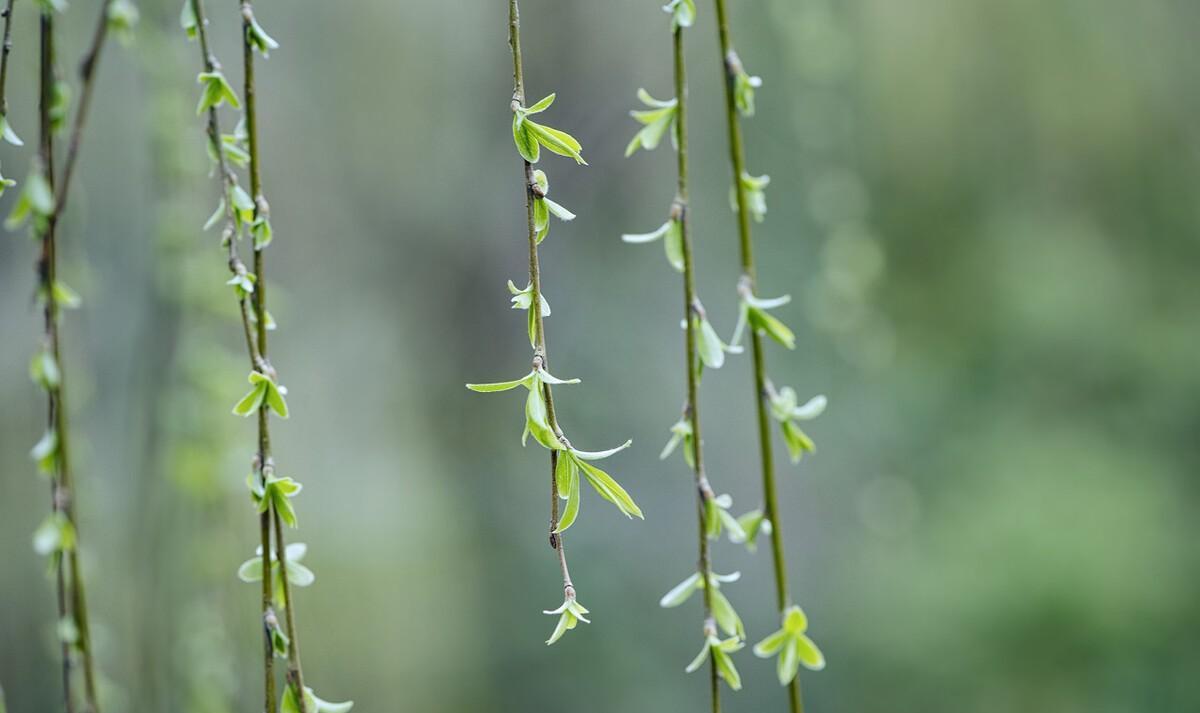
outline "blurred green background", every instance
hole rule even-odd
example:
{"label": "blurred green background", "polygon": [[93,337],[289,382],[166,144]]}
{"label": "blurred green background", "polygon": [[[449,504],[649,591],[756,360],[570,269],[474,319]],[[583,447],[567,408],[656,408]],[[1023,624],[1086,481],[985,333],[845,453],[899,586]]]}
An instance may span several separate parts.
{"label": "blurred green background", "polygon": [[[746,66],[766,80],[746,131],[750,171],[771,174],[768,221],[756,228],[762,293],[795,296],[780,315],[798,331],[798,350],[768,353],[773,380],[830,397],[830,411],[810,428],[820,450],[797,467],[779,465],[791,581],[830,666],[801,677],[812,712],[1200,711],[1200,578],[1198,571],[1200,228],[1200,4],[1186,0],[731,0],[735,41]],[[279,469],[306,484],[297,506],[317,583],[297,596],[307,678],[325,699],[356,699],[358,711],[687,711],[705,707],[705,680],[682,670],[701,642],[698,604],[660,611],[657,598],[694,568],[694,496],[683,461],[656,459],[682,399],[678,282],[657,248],[622,245],[617,236],[661,224],[674,189],[668,150],[622,159],[637,87],[670,94],[668,20],[655,0],[522,3],[530,100],[559,93],[546,121],[578,136],[591,166],[546,157],[554,198],[580,215],[554,227],[542,250],[554,371],[585,381],[559,394],[560,419],[578,446],[603,449],[631,436],[635,447],[607,462],[647,513],[632,524],[589,491],[567,543],[573,574],[594,621],[546,648],[561,590],[546,536],[546,455],[520,446],[520,396],[470,394],[462,383],[515,378],[529,367],[523,313],[508,310],[507,278],[525,284],[520,165],[510,137],[506,2],[259,2],[257,17],[283,45],[259,70],[264,177],[277,239],[269,252],[275,364],[291,392],[292,419],[274,428]],[[178,31],[179,3],[145,0],[136,43],[107,53],[62,240],[63,275],[86,299],[64,329],[89,594],[109,711],[220,713],[258,706],[259,646],[256,590],[233,577],[257,540],[245,487],[253,425],[228,414],[245,389],[245,364],[217,235],[199,231],[215,202],[195,107],[198,52]],[[0,240],[0,678],[13,713],[57,709],[51,585],[29,542],[49,503],[26,452],[40,434],[45,405],[24,372],[41,329],[32,303],[34,246],[19,233]],[[700,292],[717,327],[728,335],[735,317],[736,255],[712,3],[699,0],[700,20],[690,33],[694,205]],[[702,395],[710,476],[740,512],[760,502],[748,362],[743,356],[705,378]],[[727,592],[756,639],[777,627],[767,555],[719,544],[715,568],[744,574]],[[12,120],[28,141],[34,136],[36,35],[31,3],[19,2],[9,94]],[[773,665],[739,653],[746,689],[727,696],[727,711],[783,710]],[[241,85],[237,3],[209,1],[215,47],[236,87]],[[94,22],[95,4],[77,0],[63,19],[63,67],[70,70]],[[31,150],[0,148],[4,174],[23,178]]]}

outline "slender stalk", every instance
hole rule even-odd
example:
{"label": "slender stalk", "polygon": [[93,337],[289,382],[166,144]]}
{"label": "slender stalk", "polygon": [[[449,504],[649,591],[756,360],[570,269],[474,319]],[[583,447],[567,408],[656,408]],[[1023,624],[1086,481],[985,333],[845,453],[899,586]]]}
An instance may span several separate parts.
{"label": "slender stalk", "polygon": [[[74,644],[79,651],[83,669],[85,713],[99,713],[94,660],[85,591],[78,553],[80,536],[69,453],[61,339],[59,325],[60,312],[53,287],[57,279],[57,224],[65,205],[66,188],[77,157],[89,101],[85,99],[77,109],[66,162],[53,209],[46,221],[41,237],[42,248],[37,270],[44,302],[45,340],[60,372],[59,385],[49,390],[49,424],[57,436],[56,471],[53,481],[52,508],[64,515],[75,533],[75,545],[58,558],[56,576],[60,620],[70,618],[78,635]],[[40,22],[41,53],[40,60],[39,121],[40,126],[39,155],[51,192],[55,191],[53,130],[50,112],[54,100],[56,79],[55,70],[54,20],[52,12],[42,12]],[[82,95],[87,98],[92,94],[95,62],[106,31],[101,30],[89,51],[89,68],[82,78]],[[64,696],[68,713],[74,709],[70,675],[70,643],[62,644]],[[100,26],[107,28],[107,0],[100,18]],[[6,22],[4,56],[10,41]],[[12,13],[10,3],[5,15]],[[65,557],[67,572],[62,570]]]}
{"label": "slender stalk", "polygon": [[[704,621],[703,628],[706,639],[716,633],[716,626],[713,619],[710,577],[712,571],[710,559],[706,504],[714,495],[705,473],[703,457],[698,394],[699,359],[696,350],[695,315],[699,308],[694,281],[694,262],[688,205],[688,155],[687,106],[688,93],[683,41],[683,27],[675,22],[673,33],[674,87],[677,100],[676,121],[678,146],[677,155],[677,193],[672,212],[678,216],[682,235],[683,280],[687,387],[687,404],[685,410],[691,426],[694,470],[698,510],[698,539],[699,559],[698,566],[705,583],[703,589]],[[720,713],[721,707],[718,672],[715,655],[709,661],[711,709],[713,713]]]}
{"label": "slender stalk", "polygon": [[[715,0],[718,36],[723,65],[726,118],[732,179],[736,201],[740,257],[743,287],[751,292],[755,290],[756,275],[749,210],[741,176],[746,173],[743,141],[735,94],[735,79],[742,64],[731,44],[726,0]],[[749,331],[753,363],[755,398],[761,462],[761,474],[765,517],[772,523],[771,544],[777,604],[781,612],[790,604],[782,533],[775,480],[768,405],[768,384],[762,340],[756,329]],[[804,713],[799,680],[797,675],[788,685],[790,713]]]}
{"label": "slender stalk", "polygon": [[80,64],[80,77],[81,89],[79,102],[71,132],[61,181],[56,200],[55,218],[62,211],[66,202],[71,180],[78,157],[84,130],[95,85],[94,79],[101,52],[104,46],[108,31],[108,13],[112,0],[104,0],[101,5],[99,19],[95,27],[90,45]]}
{"label": "slender stalk", "polygon": [[[261,584],[261,614],[263,627],[264,711],[274,713],[278,707],[271,625],[276,616],[273,607],[273,584],[271,574],[271,511],[269,507],[259,518],[259,529],[263,576]],[[249,272],[240,257],[237,245],[240,236],[233,205],[233,193],[237,185],[237,179],[226,159],[217,109],[213,107],[208,110],[207,135],[217,162],[217,172],[224,201],[226,222],[222,239],[226,248],[229,270],[235,277]],[[265,327],[265,306],[259,311],[259,300],[255,299],[253,317],[251,301],[243,292],[239,292],[239,313],[251,369],[274,375],[262,350],[265,345]],[[220,64],[210,50],[207,32],[207,20],[202,0],[189,0],[197,21],[196,33],[205,72],[220,70]],[[261,485],[265,485],[266,474],[273,466],[270,454],[269,421],[264,407],[258,413],[258,446],[255,462]],[[261,255],[255,254],[256,295],[263,295],[264,286],[261,277]],[[252,180],[257,174],[257,150],[251,154]],[[249,61],[248,83],[253,84],[252,65]],[[306,703],[302,694],[299,698],[302,712]],[[252,147],[257,148],[256,138],[252,138]],[[248,102],[248,126],[251,121]],[[255,317],[258,325],[256,332]]]}
{"label": "slender stalk", "polygon": [[297,693],[299,708],[302,713],[306,710],[307,705],[306,696],[302,694],[305,691],[299,645],[295,623],[295,607],[286,573],[287,560],[282,528],[281,518],[277,511],[273,511],[273,520],[276,548],[276,556],[282,575],[280,579],[281,594],[285,605],[285,620],[286,632],[289,639],[287,680]]}
{"label": "slender stalk", "polygon": [[14,0],[6,0],[5,7],[0,13],[4,19],[4,26],[2,44],[0,44],[0,117],[7,117],[8,109],[6,95],[6,86],[9,56],[12,49],[11,29]]}
{"label": "slender stalk", "polygon": [[[525,186],[525,198],[529,260],[529,280],[532,286],[532,301],[530,309],[535,310],[535,343],[534,364],[549,369],[544,322],[539,306],[542,292],[537,237],[534,214],[534,201],[538,197],[535,191],[539,190],[534,178],[532,165],[523,159],[523,178]],[[570,577],[562,534],[553,532],[557,529],[559,517],[559,495],[555,476],[558,454],[554,449],[550,451],[550,473],[551,513],[549,527],[549,543],[556,553],[562,576],[565,597],[574,598],[575,590]],[[512,103],[523,106],[525,102],[525,89],[520,37],[519,9],[517,0],[509,0],[509,39],[512,52],[514,85]],[[558,437],[563,440],[563,434],[557,422],[551,387],[544,384],[544,398],[546,406],[548,423]]]}

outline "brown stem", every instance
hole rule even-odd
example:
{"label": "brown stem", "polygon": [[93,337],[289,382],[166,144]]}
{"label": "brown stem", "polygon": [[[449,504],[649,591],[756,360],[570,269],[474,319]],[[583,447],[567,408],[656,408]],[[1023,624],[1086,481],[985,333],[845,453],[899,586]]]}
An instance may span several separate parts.
{"label": "brown stem", "polygon": [[6,94],[6,84],[8,68],[8,62],[12,47],[11,31],[14,0],[6,0],[5,8],[0,13],[4,19],[4,26],[2,44],[0,44],[0,118],[7,116],[8,108]]}
{"label": "brown stem", "polygon": [[[684,316],[685,322],[685,349],[687,384],[687,403],[685,410],[692,429],[692,451],[698,511],[698,529],[699,571],[704,579],[703,596],[705,637],[716,630],[712,613],[711,576],[712,572],[707,519],[707,502],[713,495],[705,474],[702,447],[702,437],[698,396],[699,366],[696,348],[696,316],[697,300],[694,276],[694,255],[691,234],[688,185],[689,167],[687,118],[688,92],[683,41],[683,27],[675,23],[673,33],[674,88],[677,101],[676,115],[677,161],[677,193],[673,214],[678,214],[682,238]],[[711,711],[720,713],[721,707],[718,672],[715,656],[711,656],[709,670]]]}
{"label": "brown stem", "polygon": [[[732,46],[725,0],[715,0],[719,44],[722,57],[726,116],[733,187],[736,200],[740,258],[744,284],[754,292],[756,277],[750,219],[745,190],[740,177],[746,173],[743,141],[735,94],[735,82],[740,62]],[[754,391],[761,462],[761,474],[765,517],[772,523],[771,544],[777,603],[782,612],[790,603],[774,468],[767,398],[767,378],[762,339],[756,330],[750,329],[750,337],[754,375]],[[804,713],[798,675],[788,685],[790,713]]]}
{"label": "brown stem", "polygon": [[[535,310],[535,360],[540,359],[543,368],[549,368],[543,317],[540,310],[542,290],[537,238],[534,215],[535,185],[532,165],[523,159],[523,181],[524,185],[529,257],[529,277],[532,293],[531,310]],[[553,532],[558,528],[559,510],[559,496],[555,475],[558,453],[552,450],[550,454],[550,474],[551,508],[549,541],[557,556],[563,580],[564,593],[569,598],[574,597],[575,591],[568,570],[563,534]],[[521,48],[519,10],[517,0],[509,0],[509,40],[512,53],[514,85],[513,102],[523,106],[525,102],[525,89]],[[547,413],[547,421],[554,433],[561,438],[562,432],[557,422],[552,392],[549,385],[544,385],[543,390]]]}
{"label": "brown stem", "polygon": [[[226,221],[222,239],[227,251],[227,263],[232,275],[237,276],[248,272],[240,257],[237,245],[242,232],[233,208],[233,194],[237,184],[237,179],[226,158],[217,108],[213,107],[208,110],[206,133],[217,162],[217,172],[222,194]],[[275,713],[278,707],[273,646],[269,623],[275,616],[273,609],[273,586],[271,574],[271,513],[270,508],[258,518],[263,573],[260,606],[264,632],[263,655],[263,711]],[[251,369],[275,377],[265,357],[265,304],[261,301],[265,290],[260,253],[256,252],[255,261],[256,282],[253,303],[243,292],[239,292],[239,310],[244,338]],[[266,473],[272,467],[268,413],[265,405],[258,411],[256,467],[260,477],[260,485],[265,486]],[[196,19],[196,32],[204,70],[210,72],[220,70],[220,64],[210,50],[203,0],[189,0]],[[246,77],[252,88],[247,98],[247,125],[255,126],[251,103],[253,76],[252,56],[248,56]],[[251,131],[251,175],[253,183],[258,174],[257,138]],[[303,713],[306,702],[302,693],[298,698]],[[252,193],[258,194],[257,186],[252,186]]]}
{"label": "brown stem", "polygon": [[64,209],[72,178],[79,154],[82,138],[95,86],[95,74],[108,31],[108,13],[112,0],[102,0],[99,18],[94,29],[91,43],[81,62],[79,71],[81,87],[80,97],[71,132],[61,181],[58,187],[56,202],[55,217]]}

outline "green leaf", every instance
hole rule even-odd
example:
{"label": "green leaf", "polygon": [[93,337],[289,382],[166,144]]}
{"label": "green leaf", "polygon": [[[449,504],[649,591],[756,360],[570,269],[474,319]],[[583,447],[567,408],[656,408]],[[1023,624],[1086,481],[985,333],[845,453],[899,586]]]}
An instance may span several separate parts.
{"label": "green leaf", "polygon": [[[572,525],[577,518],[580,506],[581,493],[578,464],[573,455],[569,453],[564,453],[559,455],[556,471],[556,478],[560,479],[558,484],[560,496],[565,495],[567,502],[555,531],[557,533],[562,533]],[[559,473],[564,463],[568,464],[566,471],[566,487],[565,492]]]}
{"label": "green leaf", "polygon": [[236,94],[220,70],[215,70],[211,72],[203,72],[198,75],[197,80],[202,86],[201,98],[197,106],[197,115],[201,115],[206,111],[218,107],[227,102],[234,108],[240,108],[241,104]]}
{"label": "green leaf", "polygon": [[537,138],[530,130],[522,113],[514,113],[513,124],[513,130],[514,142],[521,156],[528,162],[532,164],[538,162],[540,155],[540,148]]}
{"label": "green leaf", "polygon": [[534,199],[534,227],[536,235],[536,240],[539,245],[548,234],[549,226],[549,212],[544,199]]}
{"label": "green leaf", "polygon": [[805,452],[815,452],[815,445],[809,436],[802,431],[796,424],[790,421],[786,421],[781,424],[783,431],[786,444],[789,452],[790,458],[793,463],[798,463]]}
{"label": "green leaf", "polygon": [[0,136],[9,143],[15,146],[24,146],[23,142],[16,133],[5,115],[0,115]]}
{"label": "green leaf", "polygon": [[295,561],[289,560],[285,563],[288,582],[299,587],[306,587],[311,585],[315,580],[315,575],[311,570]]}
{"label": "green leaf", "polygon": [[215,210],[204,224],[203,230],[207,231],[217,224],[224,215],[225,214],[226,204],[224,198],[221,198]]}
{"label": "green leaf", "polygon": [[719,589],[713,586],[710,593],[710,598],[713,616],[720,628],[730,635],[735,635],[740,638],[745,638],[745,633],[743,623],[729,601]]}
{"label": "green leaf", "polygon": [[753,648],[753,653],[760,658],[768,658],[780,651],[787,642],[789,638],[788,632],[784,629],[780,629],[769,635],[756,644]]}
{"label": "green leaf", "polygon": [[566,222],[574,220],[577,216],[572,212],[568,210],[564,207],[548,198],[543,198],[542,200],[549,212],[559,219]]}
{"label": "green leaf", "polygon": [[524,114],[536,114],[544,111],[552,105],[556,97],[556,93],[552,93],[524,110]]}
{"label": "green leaf", "polygon": [[526,131],[532,133],[538,143],[554,153],[573,158],[578,164],[588,165],[581,155],[581,146],[575,138],[566,132],[526,119],[523,123]]}
{"label": "green leaf", "polygon": [[576,457],[585,460],[591,461],[602,460],[631,446],[632,441],[628,440],[621,445],[608,450],[592,452],[572,449],[571,453]]}
{"label": "green leaf", "polygon": [[467,384],[466,387],[471,390],[482,393],[488,393],[506,391],[521,386],[531,388],[532,381],[536,373],[532,371],[521,379],[503,382],[476,384]]}
{"label": "green leaf", "polygon": [[30,457],[37,465],[39,472],[46,474],[52,473],[56,467],[58,451],[58,438],[56,429],[49,428],[32,448],[30,452]]}
{"label": "green leaf", "polygon": [[43,556],[74,550],[76,545],[76,535],[75,528],[66,514],[60,511],[56,511],[47,516],[35,531],[33,537],[33,547],[36,553]]}
{"label": "green leaf", "polygon": [[670,428],[672,435],[660,454],[660,460],[665,460],[676,448],[682,442],[684,446],[684,458],[690,467],[694,467],[694,451],[692,441],[692,428],[690,422],[684,417]]}
{"label": "green leaf", "polygon": [[670,228],[673,221],[667,221],[654,231],[642,234],[623,234],[621,237],[622,241],[632,244],[648,243],[662,238]]}
{"label": "green leaf", "polygon": [[251,372],[249,379],[251,384],[263,384],[266,390],[264,395],[266,403],[280,418],[285,419],[289,418],[289,411],[284,396],[286,390],[278,385],[269,377],[259,372]]}
{"label": "green leaf", "polygon": [[747,308],[747,318],[750,326],[760,333],[765,333],[779,343],[789,349],[795,349],[795,335],[784,323],[764,310],[752,306]]}
{"label": "green leaf", "polygon": [[268,35],[252,14],[249,25],[247,29],[247,37],[256,50],[261,54],[264,59],[268,58],[270,50],[277,49],[279,46],[278,42]]}
{"label": "green leaf", "polygon": [[651,150],[656,148],[662,137],[674,123],[678,112],[678,100],[674,99],[664,101],[656,99],[643,89],[639,89],[637,93],[638,99],[651,108],[650,110],[634,110],[629,113],[636,120],[645,126],[637,132],[626,148],[624,156],[629,157],[640,148]]}
{"label": "green leaf", "polygon": [[693,574],[681,582],[669,591],[661,598],[659,603],[661,608],[670,608],[678,606],[685,602],[695,592],[702,588],[703,584],[699,572]]}
{"label": "green leaf", "polygon": [[290,499],[299,493],[302,489],[302,485],[289,477],[268,479],[266,486],[267,497],[262,498],[262,503],[266,504],[268,497],[283,522],[293,528],[297,527],[297,517]]}
{"label": "green leaf", "polygon": [[263,383],[256,383],[246,395],[234,405],[233,414],[248,417],[257,412],[265,400],[267,392],[267,386]]}
{"label": "green leaf", "polygon": [[544,397],[543,387],[540,379],[535,377],[526,400],[526,426],[529,433],[541,444],[548,449],[555,450],[561,449],[562,445],[549,423]]}
{"label": "green leaf", "polygon": [[51,287],[51,294],[53,302],[60,307],[68,309],[78,309],[82,304],[82,300],[79,294],[68,285],[60,280],[55,280]]}
{"label": "green leaf", "polygon": [[543,613],[549,615],[556,615],[560,617],[555,629],[545,644],[550,645],[558,641],[565,632],[575,628],[579,621],[591,623],[585,616],[590,612],[572,597],[567,597],[558,609],[544,611]]}
{"label": "green leaf", "polygon": [[683,246],[683,233],[682,222],[677,220],[672,220],[668,222],[668,229],[665,235],[664,244],[665,253],[668,261],[676,271],[682,273],[684,269]]}
{"label": "green leaf", "polygon": [[696,6],[694,0],[671,0],[668,4],[663,7],[663,10],[671,14],[673,18],[673,26],[684,27],[690,27],[694,22],[696,14]]}
{"label": "green leaf", "polygon": [[701,361],[709,368],[718,369],[723,366],[725,358],[725,346],[707,319],[698,316],[694,318],[694,323],[698,329],[696,335],[696,345]]}
{"label": "green leaf", "polygon": [[242,582],[251,583],[261,581],[263,575],[261,555],[242,562],[237,571],[237,576]]}
{"label": "green leaf", "polygon": [[770,534],[772,527],[770,522],[761,510],[755,509],[744,514],[737,519],[741,532],[740,539],[731,532],[730,540],[735,543],[744,543],[748,551],[753,552],[757,549],[756,541],[759,534]]}
{"label": "green leaf", "polygon": [[814,642],[806,634],[799,634],[795,638],[797,653],[801,663],[807,668],[814,671],[819,671],[825,668],[825,658]]}
{"label": "green leaf", "polygon": [[47,349],[43,349],[36,353],[30,363],[29,372],[32,381],[47,391],[52,391],[58,388],[61,383],[61,372],[57,361],[51,351]]}
{"label": "green leaf", "polygon": [[127,46],[132,43],[134,29],[138,23],[140,14],[136,6],[129,0],[112,0],[109,5],[106,18],[109,30],[114,33],[122,44]]}
{"label": "green leaf", "polygon": [[713,659],[720,677],[725,680],[732,690],[737,691],[741,689],[741,682],[740,675],[728,654],[742,648],[742,642],[736,637],[724,640],[712,648]]}
{"label": "green leaf", "polygon": [[261,250],[269,246],[273,239],[273,231],[270,223],[267,218],[260,216],[251,223],[251,232],[253,236],[253,246],[255,250]]}
{"label": "green leaf", "polygon": [[684,672],[691,673],[699,669],[709,657],[711,652],[714,648],[715,637],[709,637],[699,653],[688,665]]}
{"label": "green leaf", "polygon": [[643,513],[626,491],[610,476],[604,471],[584,460],[578,460],[578,465],[593,488],[603,497],[616,505],[622,513],[631,518],[635,516],[644,520]]}
{"label": "green leaf", "polygon": [[743,117],[752,117],[755,113],[755,90],[762,86],[762,78],[750,75],[740,66],[734,78],[734,90],[735,104],[738,111]]}
{"label": "green leaf", "polygon": [[197,37],[198,31],[198,20],[193,5],[193,0],[184,0],[183,7],[180,14],[180,26],[185,32],[188,39],[193,39]]}
{"label": "green leaf", "polygon": [[[748,211],[756,222],[762,222],[767,212],[765,193],[765,188],[769,185],[770,179],[768,175],[754,176],[744,172],[740,177],[739,188],[744,195]],[[732,209],[737,213],[738,207],[735,191],[731,187],[730,194],[730,201]]]}

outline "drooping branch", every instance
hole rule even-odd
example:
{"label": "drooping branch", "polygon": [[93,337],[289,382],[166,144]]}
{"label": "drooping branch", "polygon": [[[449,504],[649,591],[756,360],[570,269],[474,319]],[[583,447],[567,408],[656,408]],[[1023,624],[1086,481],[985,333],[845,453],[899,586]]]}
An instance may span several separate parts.
{"label": "drooping branch", "polygon": [[[248,270],[239,255],[238,244],[241,237],[241,223],[236,213],[237,179],[227,159],[217,106],[213,105],[207,110],[207,133],[211,155],[215,157],[218,179],[220,183],[225,224],[222,239],[227,251],[227,263],[234,280],[248,280]],[[264,700],[262,709],[268,713],[276,713],[278,702],[274,666],[274,647],[271,624],[276,618],[273,608],[274,599],[271,554],[271,507],[259,515],[259,527],[262,573],[260,595],[263,638]],[[266,341],[257,337],[255,325],[257,309],[252,312],[250,293],[243,289],[237,289],[239,312],[251,370],[263,374],[269,367],[261,350]],[[210,74],[220,71],[220,64],[211,52],[207,32],[207,18],[202,0],[190,0],[197,40],[205,73]],[[264,472],[270,467],[269,423],[265,407],[260,409],[258,421],[258,449],[254,460],[260,486],[266,482]],[[256,267],[253,291],[261,293],[263,286]],[[257,321],[265,329],[265,319]]]}
{"label": "drooping branch", "polygon": [[60,184],[57,193],[55,214],[61,213],[65,206],[72,178],[79,154],[82,138],[94,92],[96,71],[109,29],[109,10],[113,0],[102,0],[99,18],[94,29],[90,45],[81,62],[79,72],[81,88],[79,101],[71,131]]}
{"label": "drooping branch", "polygon": [[4,27],[2,39],[0,43],[0,118],[7,117],[8,109],[6,92],[9,57],[13,46],[11,37],[13,9],[15,0],[5,0],[4,10],[0,11],[4,20]]}
{"label": "drooping branch", "polygon": [[[532,302],[530,309],[534,311],[534,366],[549,370],[549,365],[543,316],[539,307],[542,300],[542,286],[538,247],[538,238],[534,212],[539,189],[531,162],[523,159],[523,177],[527,223],[529,281],[531,286]],[[549,541],[556,554],[562,576],[564,592],[567,599],[574,599],[575,592],[568,568],[563,535],[555,532],[559,524],[559,492],[555,475],[559,456],[558,450],[551,450],[549,474],[551,498],[551,511],[549,527]],[[512,100],[515,106],[524,106],[526,98],[520,36],[520,20],[517,0],[509,0],[509,37],[513,63],[514,90]],[[551,386],[546,384],[543,388],[548,423],[556,436],[561,439],[563,434],[557,422]]]}
{"label": "drooping branch", "polygon": [[[695,311],[698,307],[694,275],[694,258],[689,210],[689,165],[687,117],[688,93],[683,37],[685,27],[676,21],[673,25],[673,59],[675,96],[677,101],[675,122],[677,146],[677,193],[673,213],[677,212],[680,225],[683,271],[687,403],[685,409],[692,433],[692,458],[697,499],[699,570],[707,585],[703,587],[704,634],[707,639],[716,635],[716,626],[713,615],[711,576],[712,572],[708,533],[708,502],[714,495],[705,473],[703,456],[698,393],[699,359],[696,350],[697,341]],[[717,659],[714,655],[709,660],[710,700],[712,713],[720,713],[721,707]]]}
{"label": "drooping branch", "polygon": [[[743,140],[738,109],[736,82],[743,69],[730,39],[729,20],[725,0],[715,0],[716,20],[722,62],[726,120],[733,190],[735,198],[739,250],[743,290],[755,293],[756,275],[750,219],[751,212],[743,179],[747,175]],[[762,337],[757,329],[750,329],[749,338],[752,354],[754,389],[765,518],[771,523],[770,536],[777,604],[781,612],[790,606],[786,564],[783,547],[782,525],[780,520],[770,428],[768,385]],[[798,676],[793,676],[788,685],[790,713],[804,713]]]}

